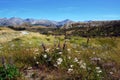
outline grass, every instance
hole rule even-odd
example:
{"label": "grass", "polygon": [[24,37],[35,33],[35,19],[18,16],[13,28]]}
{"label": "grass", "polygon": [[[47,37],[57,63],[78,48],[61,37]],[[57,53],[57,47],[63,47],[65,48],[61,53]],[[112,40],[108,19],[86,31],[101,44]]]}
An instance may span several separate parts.
{"label": "grass", "polygon": [[[48,35],[42,35],[38,33],[30,32],[26,32],[29,34],[22,34],[22,32],[17,31],[13,31],[8,29],[4,29],[5,34],[1,33],[0,37],[3,36],[5,37],[4,42],[1,38],[0,41],[0,57],[4,56],[7,62],[8,62],[11,56],[14,62],[14,63],[20,71],[24,77],[25,78],[20,80],[22,80],[32,78],[40,79],[44,78],[46,80],[46,79],[50,79],[69,80],[67,79],[74,80],[86,80],[84,79],[91,80],[108,80],[119,79],[120,77],[119,68],[120,70],[120,54],[119,56],[120,47],[119,49],[120,43],[120,38],[107,38],[109,37],[103,38],[90,38],[90,40],[89,44],[86,44],[87,39],[82,37],[76,37],[74,36],[69,39],[65,40],[64,41],[64,36],[58,36],[56,37],[51,35],[47,36]],[[28,76],[25,71],[31,71],[29,70],[34,70]],[[65,42],[66,40],[66,46],[65,44],[64,46]],[[41,72],[43,74],[38,74]],[[8,34],[9,32],[10,31],[10,34]],[[2,66],[1,62],[0,65]],[[17,37],[15,36],[18,35]],[[62,48],[65,47],[64,49]],[[35,73],[33,72],[36,71]],[[27,76],[28,78],[25,77]]]}

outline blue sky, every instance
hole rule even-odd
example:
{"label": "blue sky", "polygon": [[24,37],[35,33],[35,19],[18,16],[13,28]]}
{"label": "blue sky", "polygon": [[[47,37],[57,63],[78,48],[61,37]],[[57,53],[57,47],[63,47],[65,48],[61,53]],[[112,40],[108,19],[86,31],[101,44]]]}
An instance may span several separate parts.
{"label": "blue sky", "polygon": [[27,18],[44,19],[54,20],[61,21],[59,20],[69,19],[77,21],[95,20],[116,20],[114,19],[120,20],[120,0],[0,0],[0,18],[7,17],[7,18],[14,17]]}

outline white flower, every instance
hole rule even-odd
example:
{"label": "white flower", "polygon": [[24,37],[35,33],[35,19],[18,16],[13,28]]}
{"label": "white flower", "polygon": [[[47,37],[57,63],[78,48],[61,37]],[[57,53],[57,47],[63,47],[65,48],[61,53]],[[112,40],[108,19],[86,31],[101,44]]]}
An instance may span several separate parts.
{"label": "white flower", "polygon": [[66,50],[70,52],[71,50],[72,49],[68,49]]}
{"label": "white flower", "polygon": [[63,59],[62,58],[58,58],[56,62],[57,62],[58,66],[59,65],[62,63]]}
{"label": "white flower", "polygon": [[74,62],[78,62],[78,59],[76,58],[74,58]]}
{"label": "white flower", "polygon": [[99,68],[101,67],[96,67],[96,71],[97,73],[101,73],[103,71]]}
{"label": "white flower", "polygon": [[36,56],[34,56],[34,59],[36,59]]}
{"label": "white flower", "polygon": [[70,67],[67,72],[69,73],[73,71],[72,67],[71,69]]}
{"label": "white flower", "polygon": [[80,68],[86,69],[86,64],[87,63],[83,62],[83,60],[79,61],[78,63],[80,66]]}
{"label": "white flower", "polygon": [[100,58],[95,57],[90,59],[93,61],[100,61],[102,59]]}
{"label": "white flower", "polygon": [[86,66],[86,63],[83,63],[84,66]]}
{"label": "white flower", "polygon": [[86,69],[86,63],[84,63],[80,65],[80,68]]}
{"label": "white flower", "polygon": [[62,58],[58,58],[57,60],[61,62],[63,61]]}
{"label": "white flower", "polygon": [[110,72],[110,74],[113,74],[113,72]]}
{"label": "white flower", "polygon": [[55,67],[57,67],[57,64],[54,64]]}
{"label": "white flower", "polygon": [[83,62],[83,60],[80,60],[78,63],[80,66]]}
{"label": "white flower", "polygon": [[42,56],[45,58],[47,58],[47,55],[45,54]]}
{"label": "white flower", "polygon": [[50,50],[50,48],[48,48],[44,51],[49,52]]}
{"label": "white flower", "polygon": [[37,64],[39,64],[38,60],[36,63]]}
{"label": "white flower", "polygon": [[68,55],[68,59],[71,59],[70,55],[69,57]]}
{"label": "white flower", "polygon": [[28,67],[28,70],[32,69],[32,67]]}
{"label": "white flower", "polygon": [[74,65],[70,65],[71,69]]}
{"label": "white flower", "polygon": [[60,54],[62,54],[62,52],[57,53]]}
{"label": "white flower", "polygon": [[96,67],[97,70],[101,69],[99,68],[101,67]]}
{"label": "white flower", "polygon": [[60,49],[58,47],[55,49]]}
{"label": "white flower", "polygon": [[103,71],[101,70],[96,71],[99,73],[100,73]]}

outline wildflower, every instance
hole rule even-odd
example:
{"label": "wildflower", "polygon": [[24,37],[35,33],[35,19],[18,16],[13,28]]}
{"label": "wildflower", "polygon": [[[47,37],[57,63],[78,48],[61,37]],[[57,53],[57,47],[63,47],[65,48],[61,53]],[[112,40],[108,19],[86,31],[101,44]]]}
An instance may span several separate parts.
{"label": "wildflower", "polygon": [[111,76],[113,73],[114,72],[110,72]]}
{"label": "wildflower", "polygon": [[57,47],[56,49],[58,50],[61,49]]}
{"label": "wildflower", "polygon": [[81,61],[77,62],[80,66],[80,68],[86,69],[86,63],[82,61],[84,60],[79,60]]}
{"label": "wildflower", "polygon": [[70,65],[71,69],[74,65]]}
{"label": "wildflower", "polygon": [[60,54],[62,54],[62,52],[57,53]]}
{"label": "wildflower", "polygon": [[96,67],[97,70],[101,69],[99,68],[101,67]]}
{"label": "wildflower", "polygon": [[78,62],[78,59],[76,58],[74,58],[74,62]]}
{"label": "wildflower", "polygon": [[62,63],[63,59],[62,58],[58,58],[57,60],[57,64],[60,65]]}
{"label": "wildflower", "polygon": [[86,69],[86,63],[82,63],[80,66],[81,68]]}
{"label": "wildflower", "polygon": [[100,58],[95,57],[90,59],[93,61],[100,61],[102,59]]}
{"label": "wildflower", "polygon": [[72,51],[70,50],[72,49],[67,49],[68,52]]}
{"label": "wildflower", "polygon": [[96,71],[99,73],[100,73],[103,71],[101,70]]}
{"label": "wildflower", "polygon": [[96,72],[98,73],[102,73],[102,69],[101,71],[100,67],[96,67]]}
{"label": "wildflower", "polygon": [[37,64],[39,64],[38,60],[36,63]]}
{"label": "wildflower", "polygon": [[44,51],[49,52],[50,50],[50,48],[48,48]]}
{"label": "wildflower", "polygon": [[47,55],[45,54],[42,56],[45,58],[47,58]]}
{"label": "wildflower", "polygon": [[36,59],[36,56],[34,56],[34,59]]}
{"label": "wildflower", "polygon": [[55,67],[57,67],[57,64],[54,64]]}
{"label": "wildflower", "polygon": [[70,55],[69,57],[68,55],[68,59],[71,59]]}
{"label": "wildflower", "polygon": [[83,60],[80,60],[78,63],[80,66],[83,62]]}
{"label": "wildflower", "polygon": [[73,71],[72,67],[71,69],[70,67],[67,72],[69,73]]}
{"label": "wildflower", "polygon": [[94,57],[92,58],[91,59],[92,63],[95,64],[99,63],[101,60],[101,58]]}
{"label": "wildflower", "polygon": [[28,67],[28,70],[32,69],[32,67]]}

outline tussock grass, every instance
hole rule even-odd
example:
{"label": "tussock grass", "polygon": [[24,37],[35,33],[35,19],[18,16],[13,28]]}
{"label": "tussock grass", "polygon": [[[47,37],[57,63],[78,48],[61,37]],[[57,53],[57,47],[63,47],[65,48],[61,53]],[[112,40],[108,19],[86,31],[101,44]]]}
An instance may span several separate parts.
{"label": "tussock grass", "polygon": [[[119,53],[120,49],[120,40],[119,36],[118,38],[90,38],[90,41],[87,45],[86,43],[87,39],[82,37],[76,37],[74,36],[69,39],[64,40],[64,36],[54,36],[50,35],[48,36],[37,33],[25,31],[26,34],[22,34],[22,32],[9,30],[8,29],[4,29],[3,28],[4,32],[1,32],[0,36],[4,37],[5,38],[0,38],[0,57],[4,56],[8,62],[10,56],[13,60],[15,65],[19,68],[22,69],[26,69],[30,67],[34,68],[35,67],[44,69],[42,70],[45,70],[40,73],[45,73],[43,74],[48,75],[44,71],[50,71],[49,74],[50,74],[49,79],[58,79],[56,78],[63,79],[75,79],[73,80],[81,79],[85,79],[89,80],[90,79],[99,80],[104,79],[108,80],[115,79],[119,79],[120,57]],[[52,76],[51,71],[55,72],[54,73]],[[44,43],[45,49],[44,51],[43,45]],[[59,75],[57,78],[55,74],[57,74]],[[64,44],[66,40],[66,45],[64,45]],[[64,73],[65,73],[65,75],[61,75]],[[65,47],[64,51],[63,48],[63,47]]]}

